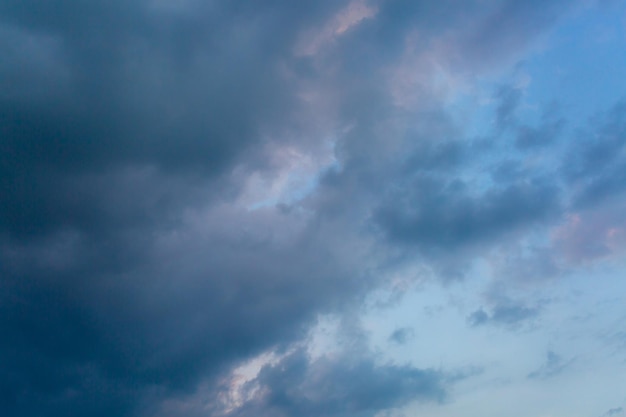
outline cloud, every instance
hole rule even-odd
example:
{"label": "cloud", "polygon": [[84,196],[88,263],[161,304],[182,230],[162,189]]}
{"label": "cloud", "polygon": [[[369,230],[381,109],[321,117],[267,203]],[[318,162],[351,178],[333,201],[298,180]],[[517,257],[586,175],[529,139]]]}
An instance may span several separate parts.
{"label": "cloud", "polygon": [[496,110],[496,125],[499,129],[503,129],[511,125],[515,125],[515,113],[519,106],[523,93],[521,89],[510,86],[501,86],[498,90],[496,96],[498,103]]}
{"label": "cloud", "polygon": [[564,223],[554,231],[554,237],[555,247],[570,264],[575,264],[596,261],[617,256],[622,253],[626,245],[626,230],[622,214],[622,204],[614,204],[594,210],[588,210],[581,213],[573,213],[569,215]]}
{"label": "cloud", "polygon": [[[223,1],[166,3],[158,1],[8,1],[0,3],[0,86],[0,332],[0,413],[7,416],[140,416],[170,400],[185,399],[203,383],[217,391],[218,380],[242,362],[270,349],[290,350],[321,312],[343,312],[386,279],[385,269],[403,248],[417,249],[434,259],[462,248],[488,246],[542,222],[559,212],[561,193],[556,183],[525,171],[495,185],[472,177],[473,168],[499,153],[468,138],[447,113],[438,90],[430,87],[440,63],[463,62],[458,71],[476,71],[491,44],[490,63],[509,60],[555,19],[555,7],[563,3],[467,2],[386,1],[353,3],[332,1]],[[250,385],[250,401],[236,412],[243,416],[294,412],[299,415],[369,415],[419,399],[439,401],[446,391],[438,371],[378,363],[370,356],[311,359],[298,349],[275,364],[267,364]],[[621,161],[611,153],[621,146],[607,134],[602,148],[579,157],[575,170],[565,172],[572,184],[591,174],[599,184],[609,176],[600,165],[619,168]],[[413,84],[423,101],[415,112],[401,108],[390,91],[396,67],[415,60],[430,70]],[[520,306],[496,306],[485,320],[509,325],[533,316],[535,310]],[[320,29],[321,38],[307,54],[297,54],[300,41]],[[276,184],[290,175],[303,176],[296,191]],[[303,154],[310,169],[291,171]],[[275,192],[247,193],[260,182]],[[448,52],[462,50],[461,59],[444,60]],[[606,131],[621,132],[617,115]],[[420,41],[411,45],[417,27]]]}
{"label": "cloud", "polygon": [[482,307],[469,315],[468,320],[469,324],[474,327],[490,324],[505,326],[511,328],[515,328],[528,320],[535,319],[539,314],[541,310],[537,307],[531,307],[509,300],[500,300],[491,309],[491,313],[486,312]]}
{"label": "cloud", "polygon": [[82,262],[52,271],[29,262],[30,257],[42,262],[40,254],[18,251],[26,260],[15,259],[3,267],[2,330],[11,344],[3,348],[5,379],[15,392],[13,408],[36,415],[43,406],[53,415],[64,415],[72,404],[84,403],[84,407],[71,408],[78,414],[99,412],[97,397],[103,392],[118,413],[123,414],[149,400],[153,387],[168,396],[186,393],[202,380],[215,376],[224,368],[279,342],[287,344],[300,336],[304,324],[312,321],[318,309],[331,310],[346,302],[349,293],[357,294],[368,279],[359,283],[353,266],[343,270],[326,251],[309,240],[298,244],[298,236],[268,238],[259,231],[244,232],[225,215],[216,222],[222,222],[226,233],[220,236],[218,227],[210,227],[206,236],[197,223],[162,236],[149,247],[124,239],[113,243],[121,251],[127,251],[133,242],[140,247],[133,256],[97,245],[74,249]]}
{"label": "cloud", "polygon": [[515,230],[517,227],[545,219],[558,207],[557,191],[551,184],[533,183],[511,184],[502,188],[493,188],[478,196],[471,195],[469,186],[460,180],[444,183],[437,179],[425,177],[417,179],[410,189],[402,190],[408,194],[401,200],[395,199],[376,213],[376,222],[380,224],[390,239],[428,247],[451,247],[487,240]]}
{"label": "cloud", "polygon": [[601,416],[605,417],[609,417],[621,414],[623,414],[623,408],[621,407],[617,407],[619,408],[614,408],[610,409],[605,413]]}
{"label": "cloud", "polygon": [[597,115],[588,128],[580,134],[579,138],[570,149],[561,169],[571,188],[575,191],[574,198],[575,207],[583,208],[599,204],[607,200],[623,197],[624,187],[624,170],[626,162],[624,151],[626,144],[626,120],[624,113],[626,102],[621,100],[608,110]]}
{"label": "cloud", "polygon": [[575,358],[566,361],[565,362],[561,356],[552,351],[548,351],[546,355],[546,361],[541,367],[534,371],[528,374],[528,379],[538,379],[542,380],[554,377],[560,374],[574,362]]}
{"label": "cloud", "polygon": [[544,147],[551,144],[557,139],[558,139],[565,126],[565,120],[552,112],[548,110],[542,115],[541,122],[538,126],[532,126],[524,125],[519,127],[516,139],[516,144],[519,149],[526,150],[539,147]]}
{"label": "cloud", "polygon": [[[281,56],[288,58],[299,27],[331,15],[334,9],[320,2],[295,10],[286,3],[264,11],[243,1],[238,11],[224,1],[212,5],[188,4],[190,13],[153,9],[148,2],[52,2],[45,5],[7,2],[1,6],[3,31],[31,49],[13,51],[17,57],[0,67],[3,86],[11,76],[11,91],[0,99],[2,131],[0,222],[2,293],[2,386],[8,388],[0,400],[3,415],[131,415],[156,399],[180,396],[237,362],[278,342],[289,343],[320,308],[329,309],[349,292],[362,290],[352,279],[362,275],[355,267],[334,268],[328,241],[301,230],[307,222],[296,213],[250,213],[235,202],[249,171],[273,172],[264,155],[269,136],[277,138],[273,146],[282,146],[279,132],[293,120],[298,93],[280,65]],[[36,69],[42,59],[51,70],[45,73]],[[12,86],[40,85],[37,90]]]}
{"label": "cloud", "polygon": [[248,400],[244,406],[224,415],[241,416],[291,415],[312,416],[322,415],[333,416],[373,416],[384,410],[400,407],[412,401],[440,401],[445,397],[444,381],[446,377],[434,370],[423,370],[408,366],[386,365],[376,364],[371,357],[354,354],[335,357],[324,357],[314,360],[307,357],[304,351],[300,350],[288,355],[276,364],[267,365],[262,368],[255,380],[247,383]]}
{"label": "cloud", "polygon": [[393,342],[400,345],[406,344],[409,341],[414,337],[414,330],[411,328],[399,328],[394,330],[389,337],[389,341]]}
{"label": "cloud", "polygon": [[494,97],[496,103],[495,114],[495,126],[497,133],[504,136],[508,134],[513,135],[516,148],[522,151],[528,151],[538,147],[545,147],[556,141],[562,133],[566,124],[565,118],[561,116],[557,105],[553,104],[542,109],[539,121],[534,125],[521,121],[520,107],[524,107],[524,88],[520,86],[509,84],[505,84],[497,88]]}
{"label": "cloud", "polygon": [[482,307],[470,314],[467,319],[469,324],[474,327],[486,325],[493,325],[502,326],[509,329],[517,329],[521,326],[538,318],[546,301],[544,300],[537,300],[535,296],[529,300],[523,301],[519,299],[509,298],[510,289],[515,289],[515,285],[508,285],[502,281],[500,285],[492,284],[486,294],[486,298],[489,308]]}

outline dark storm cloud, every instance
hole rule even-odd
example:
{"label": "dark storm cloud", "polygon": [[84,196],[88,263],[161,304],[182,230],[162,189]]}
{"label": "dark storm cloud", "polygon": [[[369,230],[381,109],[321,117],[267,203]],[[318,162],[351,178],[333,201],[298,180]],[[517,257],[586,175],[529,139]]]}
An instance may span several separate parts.
{"label": "dark storm cloud", "polygon": [[[12,51],[15,61],[4,65],[2,76],[9,91],[0,101],[3,147],[0,168],[4,198],[0,210],[4,229],[15,234],[38,234],[61,225],[81,227],[82,212],[96,213],[103,193],[82,190],[91,186],[83,174],[108,175],[125,167],[154,168],[158,173],[187,175],[185,181],[206,181],[228,171],[244,151],[251,149],[296,107],[291,86],[279,67],[281,59],[289,55],[298,25],[308,24],[331,11],[322,3],[296,10],[279,3],[263,12],[244,2],[215,3],[180,14],[167,14],[144,2],[50,2],[45,4],[9,1],[2,4],[2,25],[32,50]],[[34,69],[22,70],[25,53],[50,54],[51,66],[59,67],[57,80]],[[113,187],[105,193],[118,201],[133,200]],[[157,198],[189,204],[177,195],[164,195]],[[34,83],[39,87],[35,93],[17,95]],[[110,215],[86,220],[91,223],[110,220]],[[38,57],[31,63],[36,66]]]}
{"label": "dark storm cloud", "polygon": [[[348,293],[356,294],[365,282],[350,269],[343,269],[317,243],[292,241],[286,246],[264,237],[258,239],[235,236],[203,237],[192,229],[201,225],[193,225],[191,230],[180,229],[170,238],[166,235],[137,260],[102,258],[119,255],[113,250],[85,248],[72,246],[71,238],[62,251],[75,250],[84,263],[45,269],[14,260],[12,271],[4,267],[0,322],[5,342],[2,348],[3,381],[12,388],[2,407],[15,415],[41,415],[43,408],[50,415],[106,415],[109,411],[121,415],[150,400],[152,389],[166,396],[190,393],[198,382],[215,375],[229,365],[260,350],[301,336],[301,325],[312,320],[317,309],[334,309]],[[43,254],[35,253],[33,257],[44,263]],[[128,241],[121,240],[121,250],[128,249]],[[101,408],[100,401],[106,401],[108,408]],[[53,251],[49,244],[43,251]]]}
{"label": "dark storm cloud", "polygon": [[217,2],[184,6],[190,9],[171,12],[145,2],[6,2],[0,4],[2,47],[8,58],[0,67],[3,90],[0,100],[1,153],[0,158],[0,223],[2,292],[0,296],[2,414],[9,416],[127,415],[157,395],[166,397],[193,390],[199,380],[209,378],[233,362],[283,340],[292,340],[321,304],[332,305],[336,294],[345,294],[358,273],[333,267],[332,255],[316,247],[315,238],[293,238],[287,245],[245,235],[241,221],[232,218],[220,219],[231,231],[217,240],[195,232],[202,224],[186,224],[185,216],[214,199],[233,199],[239,184],[229,176],[236,163],[259,165],[257,146],[297,108],[293,88],[279,63],[290,56],[297,30],[329,15],[338,5],[312,2],[298,6],[278,2],[263,9],[246,2]]}
{"label": "dark storm cloud", "polygon": [[[301,33],[320,27],[347,3],[332,1],[231,1],[181,2],[176,6],[144,1],[6,1],[0,3],[0,148],[0,414],[7,416],[111,416],[142,415],[168,398],[182,398],[244,360],[275,346],[282,349],[300,338],[319,311],[340,310],[376,283],[369,260],[350,245],[356,234],[345,219],[374,208],[376,221],[392,242],[449,248],[493,238],[549,215],[559,201],[551,185],[540,181],[509,182],[474,196],[463,182],[445,176],[469,159],[468,148],[451,141],[429,146],[407,134],[399,170],[394,155],[383,152],[396,132],[380,121],[395,121],[393,101],[382,87],[380,68],[396,63],[401,56],[400,40],[419,23],[436,33],[439,23],[459,21],[466,13],[448,3],[391,1],[378,3],[380,16],[332,43],[324,59],[341,64],[327,76],[314,58],[293,57]],[[371,358],[308,361],[301,350],[263,369],[255,382],[264,389],[241,413],[295,412],[299,415],[367,415],[420,398],[438,401],[445,392],[438,372],[393,365],[377,366]],[[309,108],[299,83],[324,86],[337,95],[337,126],[355,125],[336,147],[342,169],[326,177],[318,195],[304,209],[249,212],[233,205],[249,172],[273,171],[263,149],[289,140],[307,150]],[[544,5],[531,4],[515,20],[543,16]],[[484,29],[475,39],[482,42],[488,37]],[[441,128],[448,135],[448,122],[442,117]],[[476,42],[467,48],[481,55]],[[378,192],[391,197],[381,202]]]}
{"label": "dark storm cloud", "polygon": [[440,401],[444,399],[445,375],[432,370],[422,370],[408,366],[388,365],[378,365],[370,357],[354,352],[350,355],[329,358],[309,359],[304,351],[299,350],[290,354],[276,364],[265,366],[254,381],[250,382],[248,389],[254,390],[253,399],[242,409],[226,415],[239,416],[317,416],[322,415],[332,417],[348,416],[371,417],[381,411],[402,406],[413,401]]}

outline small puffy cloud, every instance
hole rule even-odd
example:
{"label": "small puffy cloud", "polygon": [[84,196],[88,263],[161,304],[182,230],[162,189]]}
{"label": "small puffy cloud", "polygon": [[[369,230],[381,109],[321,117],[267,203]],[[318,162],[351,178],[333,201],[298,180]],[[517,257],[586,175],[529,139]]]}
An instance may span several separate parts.
{"label": "small puffy cloud", "polygon": [[404,328],[399,328],[393,331],[390,335],[388,339],[392,342],[401,345],[405,344],[411,340],[415,335],[415,331],[411,328],[406,327]]}

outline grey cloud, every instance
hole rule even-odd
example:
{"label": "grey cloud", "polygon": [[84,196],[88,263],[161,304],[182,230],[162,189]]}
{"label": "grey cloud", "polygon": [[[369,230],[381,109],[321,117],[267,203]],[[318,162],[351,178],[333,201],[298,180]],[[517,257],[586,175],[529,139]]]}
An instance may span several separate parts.
{"label": "grey cloud", "polygon": [[[381,86],[380,69],[396,62],[402,54],[400,41],[416,24],[428,24],[432,33],[465,16],[465,9],[427,2],[381,2],[378,17],[345,35],[325,57],[337,71],[327,75],[313,58],[294,57],[293,50],[302,32],[323,25],[346,1],[229,1],[185,2],[175,11],[148,1],[8,1],[0,3],[0,82],[0,332],[0,413],[7,416],[142,416],[149,404],[187,396],[203,382],[212,381],[245,359],[277,345],[284,347],[298,339],[320,311],[340,310],[378,283],[371,271],[376,260],[359,253],[352,241],[370,232],[359,221],[374,209],[376,222],[393,242],[448,248],[496,237],[545,217],[559,204],[554,187],[540,181],[509,182],[475,197],[462,181],[449,181],[444,175],[467,161],[468,149],[453,140],[436,145],[417,144],[410,134],[400,153],[414,157],[398,169],[394,154],[383,157],[385,147],[397,133],[380,121],[396,121],[393,101]],[[353,411],[365,415],[418,398],[438,401],[443,393],[440,373],[403,366],[378,366],[367,356],[353,362],[310,362],[299,353],[284,359],[283,368],[266,366],[256,382],[274,394],[260,397],[247,411],[300,410],[304,416],[321,410],[338,416]],[[338,110],[331,127],[354,125],[352,132],[339,140],[336,154],[342,169],[323,177],[319,192],[292,210],[247,212],[232,206],[248,173],[273,171],[263,151],[267,144],[295,144],[299,147],[317,146],[306,122],[310,111],[299,83],[332,89]],[[316,405],[307,400],[309,392],[324,397]],[[446,137],[448,124],[444,116],[438,122]],[[406,171],[419,178],[404,183]],[[381,191],[390,196],[384,201],[373,195]]]}
{"label": "grey cloud", "polygon": [[503,253],[493,258],[493,266],[498,276],[506,277],[507,280],[521,282],[537,282],[546,281],[552,278],[560,276],[564,273],[564,266],[559,263],[559,259],[556,255],[556,250],[552,247],[532,247],[523,249],[512,250],[507,253]]}
{"label": "grey cloud", "polygon": [[249,403],[234,412],[224,414],[235,416],[264,416],[283,415],[316,416],[323,415],[331,417],[350,416],[371,417],[383,410],[400,407],[412,401],[441,401],[445,396],[445,376],[433,370],[422,370],[409,366],[387,365],[378,365],[368,356],[359,355],[343,356],[332,358],[309,359],[304,351],[298,350],[284,358],[279,363],[265,366],[254,381],[250,382],[248,388],[256,393]]}
{"label": "grey cloud", "polygon": [[[463,8],[458,8],[453,0],[444,0],[436,3],[425,1],[395,0],[375,0],[367,3],[374,5],[378,11],[375,18],[367,21],[352,30],[338,42],[335,49],[331,51],[332,56],[338,59],[345,71],[346,81],[353,85],[353,81],[367,75],[372,70],[377,71],[377,62],[381,59],[391,63],[401,57],[404,51],[407,34],[419,27],[426,41],[440,36],[442,27],[451,28],[469,15],[474,16],[480,16],[484,11],[478,6],[480,2],[474,1],[468,1],[464,3]],[[428,41],[422,44],[427,45]]]}
{"label": "grey cloud", "polygon": [[576,191],[573,204],[576,207],[583,208],[596,205],[608,199],[621,196],[624,190],[626,166],[626,159],[623,151],[626,146],[626,103],[623,99],[606,112],[597,116],[590,126],[579,134],[577,140],[572,146],[561,169],[565,178]]}
{"label": "grey cloud", "polygon": [[468,322],[473,326],[479,326],[489,322],[490,318],[490,316],[482,309],[481,309],[474,311],[468,318]]}
{"label": "grey cloud", "polygon": [[[542,178],[535,173],[526,171],[500,182],[499,186],[488,188],[480,195],[473,191],[474,186],[460,179],[465,168],[480,166],[481,157],[487,159],[498,152],[492,142],[486,146],[466,138],[454,139],[455,132],[452,122],[437,112],[436,102],[425,105],[428,110],[408,117],[415,117],[416,125],[432,127],[418,134],[398,132],[404,139],[399,141],[393,131],[385,132],[386,120],[399,116],[393,112],[391,100],[370,84],[364,84],[371,94],[357,102],[345,102],[349,107],[348,119],[356,125],[338,144],[343,170],[339,172],[333,171],[323,178],[320,201],[325,205],[319,211],[334,215],[345,211],[344,203],[349,200],[352,206],[362,207],[365,216],[368,204],[372,206],[370,221],[392,242],[415,247],[431,252],[444,247],[461,247],[470,244],[490,242],[501,236],[546,220],[560,212],[560,189],[554,178]],[[548,117],[538,126],[521,126],[518,140],[519,147],[526,148],[549,142],[558,134],[563,121]],[[521,94],[518,89],[507,87],[502,90],[502,105],[498,112],[503,122],[511,123]],[[367,39],[364,33],[384,23],[387,14],[392,15],[395,7],[402,3],[382,2],[376,18],[361,26],[353,33]],[[510,18],[522,20],[537,13],[554,15],[561,2],[552,2],[548,8],[535,5],[519,7],[525,11]],[[468,11],[495,16],[518,7],[508,1],[496,6],[499,11],[467,5]],[[404,19],[409,19],[412,10],[422,7],[416,4],[403,11]],[[366,111],[361,111],[365,102],[376,102]],[[357,76],[345,82],[354,86],[355,80],[366,81]],[[476,30],[476,27],[461,26],[461,32]],[[375,118],[370,112],[374,107],[377,111]],[[390,154],[389,149],[396,149],[397,153]],[[540,33],[540,24],[534,33]],[[399,168],[397,160],[404,161]],[[400,124],[407,120],[400,117]],[[380,194],[387,196],[380,201]]]}
{"label": "grey cloud", "polygon": [[[125,415],[151,399],[151,390],[158,390],[164,398],[188,393],[202,380],[214,376],[239,360],[277,343],[286,343],[301,336],[302,326],[313,319],[317,309],[331,310],[345,304],[347,294],[357,294],[364,283],[347,277],[356,271],[353,267],[344,270],[326,253],[305,242],[292,241],[286,246],[272,240],[223,236],[216,240],[204,238],[191,231],[177,229],[178,243],[171,248],[151,247],[131,262],[124,259],[102,259],[121,255],[101,244],[93,248],[77,248],[77,256],[85,262],[50,272],[15,262],[13,271],[3,270],[0,325],[7,343],[2,346],[3,381],[12,388],[2,407],[11,415],[40,415],[45,408],[47,415],[98,415],[110,412]],[[122,240],[119,251],[129,249],[129,242]],[[100,407],[101,401],[107,401],[107,408]]]}
{"label": "grey cloud", "polygon": [[[191,212],[211,212],[211,202],[232,200],[240,185],[232,172],[236,165],[265,170],[260,152],[265,136],[287,125],[297,106],[296,91],[278,63],[288,57],[300,27],[323,19],[341,5],[314,1],[294,8],[292,2],[277,2],[262,10],[253,2],[189,3],[190,11],[176,14],[153,9],[149,2],[6,2],[0,4],[2,35],[11,37],[0,42],[0,47],[12,51],[0,67],[3,92],[0,101],[0,179],[1,314],[0,413],[9,416],[136,415],[147,402],[180,395],[238,361],[270,346],[299,337],[303,327],[319,308],[333,308],[341,294],[359,293],[367,280],[355,286],[360,273],[352,267],[335,267],[326,242],[320,247],[313,236],[290,238],[288,245],[254,233],[241,233],[242,219],[264,220],[246,213],[238,213],[239,219],[219,217],[227,231],[218,239],[208,238],[187,220]],[[52,69],[48,74],[35,68],[42,60]],[[294,216],[285,215],[271,221],[281,225]],[[12,46],[14,42],[31,47],[23,52]]]}
{"label": "grey cloud", "polygon": [[[204,5],[194,3],[188,13],[165,13],[142,1],[120,2],[49,2],[45,4],[9,1],[2,4],[2,25],[11,28],[12,35],[37,50],[45,50],[52,44],[50,60],[61,68],[63,88],[56,88],[49,76],[12,67],[9,61],[0,75],[12,94],[3,94],[1,100],[3,151],[0,164],[2,196],[0,212],[5,228],[14,234],[38,234],[61,226],[81,228],[79,210],[96,214],[105,192],[88,193],[75,184],[77,179],[89,189],[89,174],[96,177],[119,175],[121,169],[153,169],[168,182],[179,178],[183,184],[196,183],[217,194],[224,191],[211,180],[220,179],[231,172],[234,165],[259,164],[254,157],[266,139],[286,127],[301,104],[293,83],[279,63],[296,64],[291,58],[293,45],[301,27],[321,21],[341,5],[335,2],[310,2],[297,9],[281,1],[261,10],[251,2],[215,2]],[[207,197],[194,191],[191,196],[163,196],[183,206]],[[34,83],[40,86],[36,96],[14,93],[16,82],[23,91]],[[108,191],[117,201],[133,201],[114,188]],[[23,80],[8,81],[16,74],[22,74]],[[86,221],[108,221],[106,217]]]}
{"label": "grey cloud", "polygon": [[617,408],[612,408],[602,415],[602,417],[610,417],[621,414],[624,412],[623,407],[615,407]]}
{"label": "grey cloud", "polygon": [[518,227],[546,219],[559,208],[558,191],[554,186],[540,182],[527,184],[521,183],[508,185],[501,188],[492,188],[477,198],[470,194],[469,187],[461,181],[444,182],[433,178],[422,177],[403,192],[407,194],[392,199],[377,211],[374,219],[382,228],[390,239],[427,248],[451,248],[456,246],[485,241],[514,230]]}
{"label": "grey cloud", "polygon": [[522,98],[522,90],[518,88],[510,86],[501,86],[496,94],[496,98],[498,101],[498,105],[496,109],[496,126],[501,130],[502,130],[510,126],[515,126],[516,123],[515,114],[518,108]]}
{"label": "grey cloud", "polygon": [[548,351],[546,355],[546,362],[538,369],[528,374],[528,379],[546,379],[554,377],[562,373],[565,369],[571,365],[574,359],[567,360],[563,360],[561,356],[552,351]]}
{"label": "grey cloud", "polygon": [[516,159],[509,159],[500,162],[492,168],[491,174],[491,178],[495,183],[502,184],[509,184],[528,176],[527,170],[523,167],[521,162]]}
{"label": "grey cloud", "polygon": [[399,328],[393,331],[389,337],[389,341],[391,341],[397,344],[403,345],[410,341],[414,336],[414,331],[412,328],[408,328]]}
{"label": "grey cloud", "polygon": [[547,1],[535,0],[520,2],[510,0],[496,3],[494,9],[482,19],[476,29],[463,39],[461,49],[467,60],[475,64],[487,65],[503,57],[515,59],[517,54],[526,48],[542,33],[559,19],[565,11],[580,2],[573,0],[553,0]]}
{"label": "grey cloud", "polygon": [[417,143],[411,151],[411,155],[405,164],[406,174],[418,172],[453,172],[457,169],[463,166],[468,154],[472,151],[471,147],[459,140],[444,140],[440,141],[424,140]]}
{"label": "grey cloud", "polygon": [[537,308],[529,307],[519,304],[508,302],[510,303],[497,303],[491,310],[491,314],[488,313],[482,308],[472,313],[468,318],[469,324],[474,327],[490,324],[500,325],[510,327],[514,327],[518,326],[527,320],[535,318],[539,314],[540,310]]}
{"label": "grey cloud", "polygon": [[[329,217],[344,222],[357,222],[358,226],[383,238],[384,242],[406,253],[407,258],[415,259],[416,252],[433,264],[438,274],[453,279],[461,277],[468,264],[463,259],[464,253],[498,245],[512,237],[558,218],[563,209],[563,194],[557,177],[551,174],[553,168],[542,170],[530,169],[517,160],[493,165],[491,161],[501,161],[502,144],[499,137],[477,138],[462,137],[453,121],[437,110],[421,112],[415,116],[415,126],[401,118],[402,129],[390,142],[379,142],[387,136],[371,133],[385,130],[391,117],[379,100],[376,105],[381,107],[379,118],[366,117],[339,142],[342,170],[331,170],[321,181],[320,188],[312,200],[321,218]],[[490,175],[494,182],[472,178],[477,171]]]}
{"label": "grey cloud", "polygon": [[566,123],[563,118],[556,117],[546,112],[542,117],[541,125],[537,126],[519,126],[516,139],[516,145],[519,149],[526,150],[538,147],[544,147],[554,142],[560,135],[563,130]]}
{"label": "grey cloud", "polygon": [[500,134],[511,134],[514,138],[514,143],[518,150],[528,151],[534,148],[545,147],[556,141],[564,129],[566,122],[564,118],[560,116],[558,108],[555,104],[548,106],[542,110],[541,117],[536,125],[525,124],[520,121],[517,113],[523,102],[523,89],[509,84],[506,84],[499,87],[496,91],[494,98],[497,102],[496,113],[496,128]]}

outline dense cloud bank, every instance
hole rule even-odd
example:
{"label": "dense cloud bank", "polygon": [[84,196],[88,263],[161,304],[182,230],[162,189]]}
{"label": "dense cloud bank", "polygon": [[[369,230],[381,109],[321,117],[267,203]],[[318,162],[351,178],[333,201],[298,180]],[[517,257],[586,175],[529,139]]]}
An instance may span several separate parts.
{"label": "dense cloud bank", "polygon": [[[450,76],[471,78],[517,61],[534,40],[577,3],[564,1],[353,1],[48,1],[4,0],[0,6],[0,243],[0,414],[7,416],[102,416],[159,415],[166,403],[187,398],[203,386],[212,387],[206,398],[218,398],[220,382],[236,365],[269,349],[287,352],[278,363],[265,365],[249,386],[248,401],[230,411],[208,408],[215,415],[254,416],[368,416],[418,400],[441,401],[452,381],[439,371],[379,362],[367,352],[336,358],[309,359],[306,349],[289,347],[303,339],[319,313],[340,313],[357,307],[369,290],[386,284],[386,270],[409,260],[427,263],[440,279],[459,278],[470,257],[523,237],[540,227],[559,225],[574,210],[609,229],[621,218],[603,203],[611,199],[623,205],[626,165],[624,104],[617,104],[585,129],[564,139],[567,122],[550,108],[535,126],[517,121],[521,92],[513,85],[495,89],[494,130],[484,137],[470,136],[444,107],[452,92],[436,87],[437,68],[450,68]],[[556,269],[565,268],[579,250],[590,258],[620,250],[625,241],[606,241],[591,249],[557,239],[546,250]],[[471,316],[471,324],[515,323],[540,312],[518,305],[496,305],[490,314],[480,309]],[[530,165],[529,157],[555,142],[566,150]],[[573,223],[559,232],[581,237],[598,231]],[[559,364],[549,355],[546,374]],[[394,333],[400,345],[408,336]],[[171,413],[185,415],[183,406]]]}

